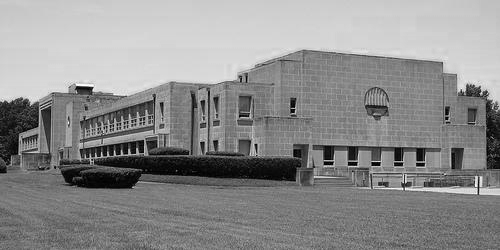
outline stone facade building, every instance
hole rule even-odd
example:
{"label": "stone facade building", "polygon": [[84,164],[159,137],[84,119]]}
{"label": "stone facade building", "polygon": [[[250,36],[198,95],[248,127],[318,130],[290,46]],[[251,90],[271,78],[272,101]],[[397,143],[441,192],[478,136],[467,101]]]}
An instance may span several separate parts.
{"label": "stone facade building", "polygon": [[[107,157],[118,155],[147,154],[149,149],[160,146],[174,146],[189,149],[192,154],[203,154],[208,151],[238,151],[249,155],[270,156],[291,156],[302,157],[304,167],[316,167],[316,174],[334,174],[339,171],[360,168],[368,169],[372,172],[390,172],[435,173],[455,169],[486,169],[485,100],[480,98],[457,96],[457,75],[443,72],[442,62],[303,50],[258,64],[253,68],[239,74],[237,80],[211,84],[200,84],[171,82],[127,97],[103,96],[100,104],[83,108],[89,95],[72,95],[60,105],[60,110],[47,114],[47,101],[52,99],[51,106],[55,108],[56,98],[53,94],[40,101],[40,126],[38,130],[38,152],[51,153],[51,165],[61,158],[84,158]],[[47,139],[47,117],[53,118],[51,143]],[[22,140],[33,137],[33,131],[27,131],[20,139],[22,148],[26,143]]]}

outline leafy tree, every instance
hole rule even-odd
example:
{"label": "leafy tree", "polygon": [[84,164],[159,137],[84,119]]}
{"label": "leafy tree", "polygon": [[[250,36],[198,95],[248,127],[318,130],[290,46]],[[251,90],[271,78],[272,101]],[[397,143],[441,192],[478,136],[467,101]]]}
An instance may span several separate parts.
{"label": "leafy tree", "polygon": [[486,129],[487,151],[487,169],[500,169],[500,115],[499,106],[498,102],[493,100],[489,98],[489,94],[488,90],[482,90],[481,86],[470,83],[467,83],[466,86],[465,91],[461,89],[458,93],[459,96],[467,96],[480,97],[486,99]]}
{"label": "leafy tree", "polygon": [[0,102],[0,158],[4,159],[6,162],[10,162],[10,156],[13,155],[18,154],[18,137],[21,132],[34,128],[38,126],[38,102],[31,104],[29,100],[21,97],[9,102],[5,101]]}

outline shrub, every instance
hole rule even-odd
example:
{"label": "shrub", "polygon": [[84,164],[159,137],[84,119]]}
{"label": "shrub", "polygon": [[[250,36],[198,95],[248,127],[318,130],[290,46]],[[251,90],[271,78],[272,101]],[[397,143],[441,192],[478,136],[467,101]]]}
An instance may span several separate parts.
{"label": "shrub", "polygon": [[148,151],[149,155],[189,155],[189,150],[183,149],[184,148],[168,147],[157,147],[159,148],[155,148]]}
{"label": "shrub", "polygon": [[77,165],[86,164],[90,164],[90,163],[89,159],[80,159],[82,160],[76,159],[61,159],[59,163],[59,165]]}
{"label": "shrub", "polygon": [[221,151],[210,151],[205,154],[207,155],[224,156],[246,156],[242,153],[237,152]]}
{"label": "shrub", "polygon": [[84,183],[83,178],[79,176],[75,177],[73,177],[72,182],[75,186],[76,185],[80,187],[84,187],[85,186]]}
{"label": "shrub", "polygon": [[0,173],[7,173],[7,165],[4,160],[0,158]]}
{"label": "shrub", "polygon": [[[86,170],[81,172],[82,183],[85,187],[98,188],[130,188],[135,185],[138,181],[141,175],[141,170],[135,169],[118,168],[106,167],[98,168]],[[79,183],[79,179],[75,178]]]}
{"label": "shrub", "polygon": [[62,174],[65,181],[69,184],[76,184],[72,182],[74,177],[79,177],[81,172],[82,171],[92,169],[99,168],[99,166],[93,165],[73,165],[71,166],[60,166],[61,168],[61,174]]}
{"label": "shrub", "polygon": [[217,156],[120,156],[106,158],[96,159],[96,164],[107,166],[116,167],[135,168],[160,174],[181,175],[191,175],[213,177],[266,179],[277,180],[295,180],[296,168],[300,167],[301,163],[301,159],[290,157],[251,157],[247,156],[239,157]]}

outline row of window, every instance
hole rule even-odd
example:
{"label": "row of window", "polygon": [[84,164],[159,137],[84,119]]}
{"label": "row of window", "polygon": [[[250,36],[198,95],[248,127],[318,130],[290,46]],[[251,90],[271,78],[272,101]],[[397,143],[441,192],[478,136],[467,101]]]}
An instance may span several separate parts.
{"label": "row of window", "polygon": [[82,132],[82,138],[84,134],[86,139],[87,138],[99,136],[106,134],[110,134],[119,132],[153,125],[154,121],[153,115],[149,115],[147,116],[137,117],[125,120],[118,122],[108,122],[108,124],[100,123],[96,124],[95,127],[91,127],[86,129]]}
{"label": "row of window", "polygon": [[[477,109],[475,108],[468,108],[467,117],[467,124],[470,125],[476,125],[477,123]],[[444,112],[444,118],[445,124],[451,124],[451,115],[450,106],[446,106]]]}
{"label": "row of window", "polygon": [[38,137],[36,134],[35,136],[31,136],[27,138],[23,138],[21,144],[21,150],[27,150],[34,149],[38,147]]}
{"label": "row of window", "polygon": [[[323,146],[323,165],[326,167],[335,165],[335,146]],[[348,166],[358,166],[358,147],[348,147]],[[426,167],[426,150],[423,148],[416,148],[416,167]],[[404,152],[403,148],[394,148],[394,160],[393,165],[397,167],[402,167],[404,164]],[[381,148],[371,148],[371,166],[381,166]]]}
{"label": "row of window", "polygon": [[[251,153],[251,140],[238,140],[238,152],[243,154],[246,155],[250,155]],[[212,147],[209,151],[219,151],[219,141],[217,140],[213,140],[212,143]],[[200,143],[200,152],[201,154],[205,154],[208,150],[206,147],[206,142],[202,141]],[[254,155],[257,156],[258,154],[258,144],[254,144]]]}
{"label": "row of window", "polygon": [[133,142],[123,143],[111,145],[101,146],[89,148],[81,149],[80,154],[82,159],[94,158],[107,157],[125,155],[131,155],[144,154],[144,141],[135,141]]}

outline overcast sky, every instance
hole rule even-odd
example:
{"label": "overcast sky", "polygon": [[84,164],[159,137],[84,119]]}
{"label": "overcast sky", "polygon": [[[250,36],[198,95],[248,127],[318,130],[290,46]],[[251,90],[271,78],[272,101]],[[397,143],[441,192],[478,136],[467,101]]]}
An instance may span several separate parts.
{"label": "overcast sky", "polygon": [[0,100],[8,100],[21,96],[36,100],[52,92],[65,92],[71,82],[88,81],[95,83],[97,91],[131,94],[168,81],[211,83],[235,79],[237,72],[249,68],[259,62],[300,49],[312,49],[443,61],[445,72],[458,74],[459,88],[467,82],[478,82],[491,91],[494,98],[500,100],[500,1],[464,1],[454,0],[406,1],[400,0],[350,1],[287,1],[255,0],[249,1],[125,0],[0,0]]}

